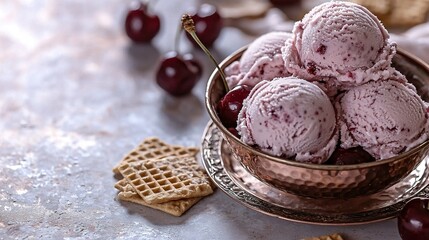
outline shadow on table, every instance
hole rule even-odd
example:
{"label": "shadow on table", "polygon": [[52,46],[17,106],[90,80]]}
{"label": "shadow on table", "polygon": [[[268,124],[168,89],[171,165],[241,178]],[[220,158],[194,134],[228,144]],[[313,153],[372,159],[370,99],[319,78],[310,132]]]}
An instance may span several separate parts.
{"label": "shadow on table", "polygon": [[159,112],[162,117],[162,121],[160,124],[167,128],[171,128],[175,132],[185,131],[189,127],[195,127],[195,122],[199,120],[204,113],[204,107],[202,101],[195,95],[192,93],[186,96],[178,98],[171,97],[166,95],[162,102],[161,107]]}
{"label": "shadow on table", "polygon": [[151,44],[141,44],[131,43],[127,46],[126,51],[129,57],[129,63],[130,69],[136,72],[141,73],[153,68],[159,63],[160,54],[157,48]]}

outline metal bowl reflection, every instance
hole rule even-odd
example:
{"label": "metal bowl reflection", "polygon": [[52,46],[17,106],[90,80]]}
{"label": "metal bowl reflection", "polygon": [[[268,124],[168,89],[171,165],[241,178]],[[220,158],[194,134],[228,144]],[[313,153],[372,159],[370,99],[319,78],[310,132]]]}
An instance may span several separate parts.
{"label": "metal bowl reflection", "polygon": [[[425,158],[429,150],[429,140],[395,157],[374,162],[354,165],[323,165],[300,163],[295,161],[272,156],[257,150],[243,143],[223,126],[216,112],[216,105],[225,93],[219,72],[215,69],[208,82],[205,98],[205,103],[211,119],[220,131],[232,150],[234,155],[246,170],[258,179],[280,190],[302,196],[317,198],[350,198],[375,193],[391,186],[406,176]],[[419,94],[427,101],[429,97],[429,66],[414,56],[399,49],[393,61],[393,66],[406,75],[409,81],[415,85]],[[223,69],[239,58],[246,48],[242,48],[225,59],[219,66]]]}

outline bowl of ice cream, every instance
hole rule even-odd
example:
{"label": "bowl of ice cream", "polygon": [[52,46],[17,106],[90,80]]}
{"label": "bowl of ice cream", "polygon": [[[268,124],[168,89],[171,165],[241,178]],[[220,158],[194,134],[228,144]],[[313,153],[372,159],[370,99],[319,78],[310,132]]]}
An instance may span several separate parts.
{"label": "bowl of ice cream", "polygon": [[[219,110],[219,104],[227,93],[219,71],[215,70],[209,79],[206,91],[206,106],[211,119],[219,129],[237,161],[257,179],[278,189],[298,195],[316,198],[348,198],[371,194],[385,189],[403,179],[427,156],[429,149],[428,133],[429,65],[408,53],[399,49],[389,41],[387,31],[366,9],[350,10],[349,3],[330,3],[330,13],[317,8],[296,25],[293,34],[281,34],[267,40],[266,36],[255,41],[262,50],[257,52],[253,43],[230,55],[220,64],[220,68],[226,71],[230,86],[245,84],[253,88],[243,102],[235,127],[225,124]],[[321,23],[313,20],[315,15],[337,28],[344,29],[347,40],[338,40],[338,36],[333,37],[335,41],[311,41],[311,37],[319,38],[318,31],[307,29],[309,23]],[[360,28],[340,18],[341,14],[362,17]],[[362,39],[369,39],[368,45],[359,45]],[[246,59],[250,56],[254,56],[251,65]],[[370,32],[370,27],[380,29]],[[328,19],[331,12],[335,19]],[[306,41],[315,45],[309,47]],[[365,29],[364,35],[359,29]],[[306,48],[314,49],[311,53]]]}

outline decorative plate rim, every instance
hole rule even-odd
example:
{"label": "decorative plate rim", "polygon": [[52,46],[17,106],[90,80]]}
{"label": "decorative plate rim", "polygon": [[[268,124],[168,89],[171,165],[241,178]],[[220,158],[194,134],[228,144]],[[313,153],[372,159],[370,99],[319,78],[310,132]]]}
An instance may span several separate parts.
{"label": "decorative plate rim", "polygon": [[397,202],[391,205],[372,210],[355,213],[340,214],[332,216],[324,216],[320,214],[300,211],[280,206],[276,204],[269,202],[254,195],[236,183],[234,179],[228,174],[224,167],[221,157],[220,148],[223,138],[220,131],[211,120],[209,122],[204,131],[202,139],[202,163],[209,176],[220,189],[230,197],[245,206],[261,213],[271,216],[295,222],[306,223],[320,225],[356,225],[382,221],[396,217],[398,212],[402,209],[403,205],[409,200],[414,197],[429,197],[429,187],[425,186],[417,193],[403,200]]}

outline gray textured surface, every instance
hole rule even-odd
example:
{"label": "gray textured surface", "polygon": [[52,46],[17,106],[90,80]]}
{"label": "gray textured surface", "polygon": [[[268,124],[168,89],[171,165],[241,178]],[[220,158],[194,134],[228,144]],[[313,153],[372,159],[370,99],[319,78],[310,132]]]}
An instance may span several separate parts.
{"label": "gray textured surface", "polygon": [[[204,199],[179,219],[154,210],[115,200],[116,191],[113,187],[115,181],[111,170],[125,153],[135,146],[145,137],[157,136],[170,143],[192,146],[199,146],[204,128],[208,120],[203,103],[204,80],[195,88],[193,95],[177,100],[166,96],[154,83],[154,70],[160,54],[172,49],[178,16],[195,1],[164,0],[157,3],[154,8],[160,12],[163,22],[162,30],[151,46],[132,46],[121,29],[126,3],[118,0],[100,1],[6,0],[0,2],[0,231],[0,239],[59,239],[63,238],[92,239],[100,238],[109,239],[293,239],[339,232],[353,239],[399,239],[395,220],[358,226],[332,227],[300,224],[278,219],[255,212],[232,200],[219,190],[213,195]],[[216,46],[216,58],[222,58],[250,40],[234,29],[225,29]],[[213,67],[200,52],[196,53],[205,66],[205,80]],[[185,50],[190,48],[187,44],[183,44]]]}

